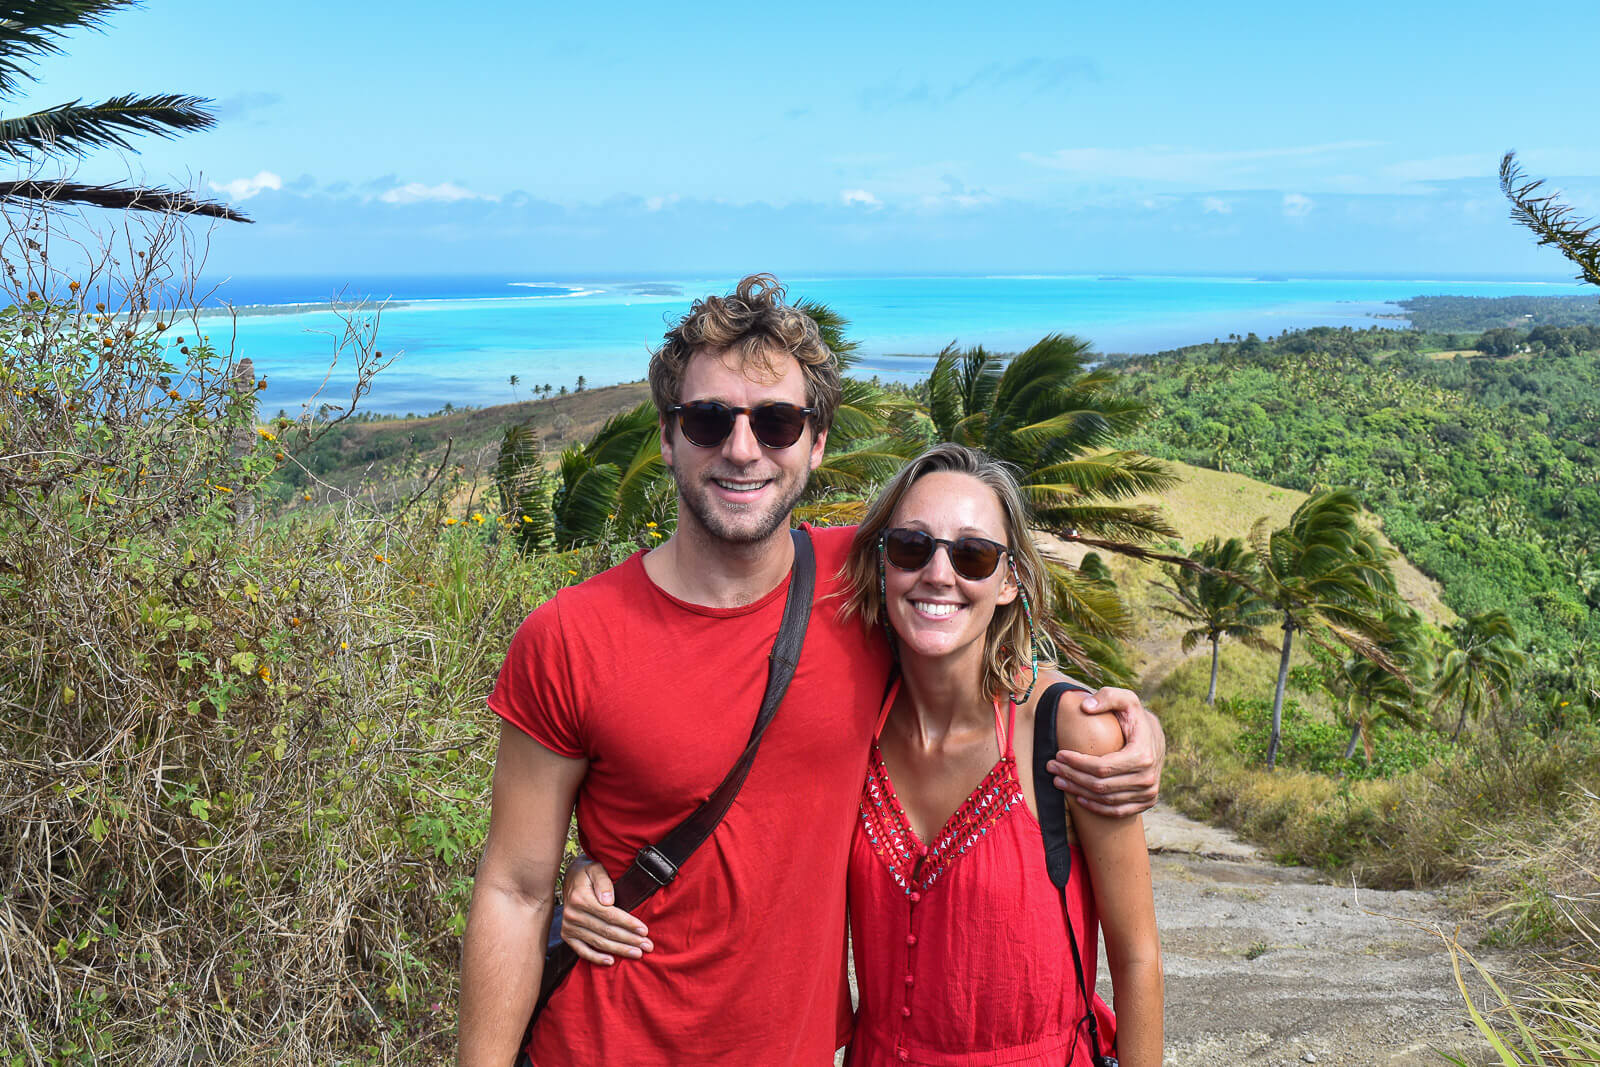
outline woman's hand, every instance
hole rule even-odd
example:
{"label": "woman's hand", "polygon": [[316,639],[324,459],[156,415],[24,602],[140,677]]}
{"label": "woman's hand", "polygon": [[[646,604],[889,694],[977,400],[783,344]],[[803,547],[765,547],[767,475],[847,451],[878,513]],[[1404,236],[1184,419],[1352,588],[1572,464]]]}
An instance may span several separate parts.
{"label": "woman's hand", "polygon": [[1166,741],[1158,719],[1143,707],[1138,694],[1126,689],[1104,687],[1083,699],[1082,710],[1095,714],[1110,712],[1117,716],[1124,738],[1123,748],[1101,757],[1068,750],[1059,751],[1055,760],[1047,764],[1057,788],[1066,791],[1087,810],[1100,815],[1118,817],[1138,814],[1150,808],[1157,800]]}
{"label": "woman's hand", "polygon": [[618,956],[637,959],[654,949],[645,924],[624,910],[613,906],[615,900],[613,883],[601,864],[581,854],[567,867],[563,881],[563,914],[561,938],[582,959],[596,965],[612,966]]}

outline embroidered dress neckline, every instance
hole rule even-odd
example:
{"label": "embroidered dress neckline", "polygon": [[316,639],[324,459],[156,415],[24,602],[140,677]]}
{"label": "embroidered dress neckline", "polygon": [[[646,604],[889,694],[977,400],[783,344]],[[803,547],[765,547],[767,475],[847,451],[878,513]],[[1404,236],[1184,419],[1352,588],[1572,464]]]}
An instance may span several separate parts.
{"label": "embroidered dress neckline", "polygon": [[976,846],[999,820],[1023,800],[1012,753],[1002,755],[935,834],[930,844],[924,844],[913,829],[896,793],[879,746],[875,740],[870,753],[867,777],[859,813],[871,847],[888,869],[896,884],[907,894],[929,890],[956,859]]}

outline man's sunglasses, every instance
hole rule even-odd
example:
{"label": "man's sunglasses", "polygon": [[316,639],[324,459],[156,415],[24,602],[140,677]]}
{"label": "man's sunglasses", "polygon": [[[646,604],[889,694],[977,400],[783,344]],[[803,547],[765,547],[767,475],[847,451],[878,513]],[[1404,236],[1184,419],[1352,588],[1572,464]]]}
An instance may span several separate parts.
{"label": "man's sunglasses", "polygon": [[971,581],[980,581],[988,578],[995,572],[1001,557],[1007,550],[1002,544],[980,537],[963,537],[951,540],[934,537],[922,531],[908,528],[892,528],[883,533],[881,542],[886,560],[898,569],[907,572],[920,570],[930,562],[939,544],[946,547],[950,563],[957,575]]}
{"label": "man's sunglasses", "polygon": [[669,415],[677,414],[679,427],[684,435],[692,444],[704,448],[718,447],[732,433],[737,415],[748,415],[751,430],[758,442],[767,448],[780,449],[793,445],[802,435],[808,418],[816,409],[783,402],[764,403],[753,407],[736,407],[713,401],[694,401],[671,406],[666,410]]}

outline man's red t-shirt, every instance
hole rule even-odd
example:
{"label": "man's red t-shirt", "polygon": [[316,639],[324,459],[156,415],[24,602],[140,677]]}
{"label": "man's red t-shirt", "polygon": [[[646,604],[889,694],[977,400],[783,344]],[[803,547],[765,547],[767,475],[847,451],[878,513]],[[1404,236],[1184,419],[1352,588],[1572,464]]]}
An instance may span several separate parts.
{"label": "man's red t-shirt", "polygon": [[[798,669],[737,799],[716,831],[687,862],[677,879],[638,909],[655,947],[646,958],[600,969],[581,962],[553,997],[535,1032],[529,1054],[537,1067],[568,1063],[825,1066],[848,1034],[850,1006],[845,982],[846,868],[867,753],[889,666],[885,643],[860,623],[839,621],[838,578],[854,528],[814,529],[818,591]],[[780,621],[789,580],[756,603],[737,609],[712,609],[673,599],[649,581],[640,555],[560,594],[528,616],[514,639],[489,703],[494,711],[557,754],[591,761],[576,801],[580,842],[616,878],[641,846],[657,841],[715,789],[747,743],[766,683],[768,655]]]}

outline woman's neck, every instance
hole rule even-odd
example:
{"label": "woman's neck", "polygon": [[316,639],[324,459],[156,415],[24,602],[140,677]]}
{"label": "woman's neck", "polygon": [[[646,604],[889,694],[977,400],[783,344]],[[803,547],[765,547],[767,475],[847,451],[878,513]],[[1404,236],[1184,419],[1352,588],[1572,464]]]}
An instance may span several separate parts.
{"label": "woman's neck", "polygon": [[902,654],[900,666],[902,677],[901,696],[891,714],[903,718],[902,724],[924,748],[938,748],[951,734],[963,734],[973,729],[991,730],[993,701],[982,692],[982,647],[978,646],[966,652],[950,656],[930,657]]}

